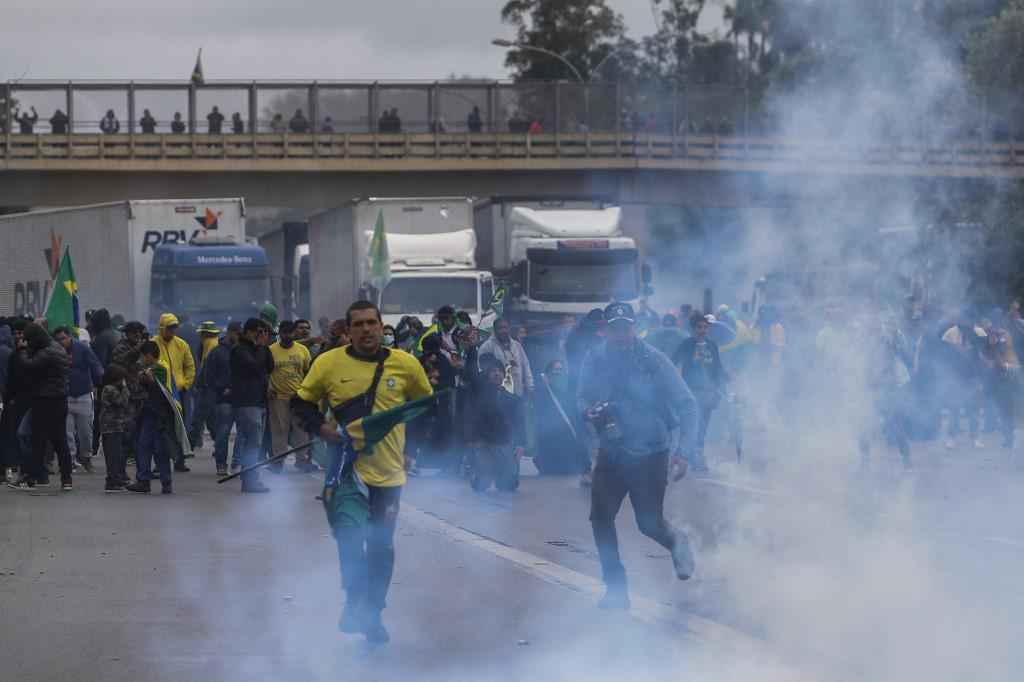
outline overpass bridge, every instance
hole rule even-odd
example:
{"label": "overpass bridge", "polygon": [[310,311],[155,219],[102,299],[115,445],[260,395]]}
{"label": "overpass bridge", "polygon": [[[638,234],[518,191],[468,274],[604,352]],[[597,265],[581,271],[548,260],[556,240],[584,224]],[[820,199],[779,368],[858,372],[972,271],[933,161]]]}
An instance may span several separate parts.
{"label": "overpass bridge", "polygon": [[[599,193],[616,197],[623,203],[704,206],[752,206],[862,188],[872,193],[901,191],[916,182],[1024,178],[1024,144],[1012,135],[942,133],[934,135],[882,136],[852,141],[785,136],[763,124],[742,89],[722,88],[655,90],[600,84],[471,82],[212,82],[202,85],[178,82],[68,82],[30,81],[3,85],[3,134],[0,143],[0,205],[68,205],[137,197],[244,196],[251,203],[317,210],[354,195],[544,194]],[[56,109],[49,123],[24,119],[27,111]],[[117,132],[99,133],[99,120],[107,111],[117,123]]]}

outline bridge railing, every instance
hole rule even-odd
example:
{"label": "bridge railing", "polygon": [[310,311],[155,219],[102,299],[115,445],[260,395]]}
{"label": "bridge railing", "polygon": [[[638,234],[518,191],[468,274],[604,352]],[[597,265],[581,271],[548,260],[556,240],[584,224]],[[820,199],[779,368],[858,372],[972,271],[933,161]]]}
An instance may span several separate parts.
{"label": "bridge railing", "polygon": [[566,134],[494,133],[408,133],[392,134],[358,133],[311,134],[269,133],[226,135],[194,134],[93,134],[37,135],[9,134],[1,138],[0,158],[10,165],[19,161],[74,160],[246,160],[256,163],[273,160],[366,159],[403,161],[448,160],[636,160],[692,160],[697,162],[736,161],[788,164],[839,163],[964,166],[1024,166],[1024,144],[1014,141],[994,142],[948,139],[930,141],[881,139],[862,145],[818,143],[771,136],[635,133],[585,133]]}

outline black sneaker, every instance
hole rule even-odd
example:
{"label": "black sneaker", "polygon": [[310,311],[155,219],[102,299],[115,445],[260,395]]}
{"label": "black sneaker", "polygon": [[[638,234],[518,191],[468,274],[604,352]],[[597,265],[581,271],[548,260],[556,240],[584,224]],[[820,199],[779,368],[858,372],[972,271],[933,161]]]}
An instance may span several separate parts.
{"label": "black sneaker", "polygon": [[19,480],[7,483],[8,487],[14,490],[23,491],[30,491],[35,489],[35,484],[31,479],[21,478]]}
{"label": "black sneaker", "polygon": [[150,481],[137,481],[137,482],[126,487],[125,490],[129,492],[147,494],[151,492],[151,485]]}
{"label": "black sneaker", "polygon": [[171,481],[161,482],[161,494],[166,495],[173,494],[173,486]]}
{"label": "black sneaker", "polygon": [[192,470],[183,463],[175,463],[174,468],[174,472],[182,473],[186,473]]}
{"label": "black sneaker", "polygon": [[108,494],[119,493],[127,492],[124,485],[118,482],[112,482],[110,483],[106,483],[104,489],[104,493]]}
{"label": "black sneaker", "polygon": [[47,488],[51,486],[51,482],[48,476],[47,478],[43,479],[38,479],[33,481],[37,488]]}
{"label": "black sneaker", "polygon": [[73,485],[71,480],[66,480],[61,482],[61,490],[64,492],[71,492],[73,489]]}

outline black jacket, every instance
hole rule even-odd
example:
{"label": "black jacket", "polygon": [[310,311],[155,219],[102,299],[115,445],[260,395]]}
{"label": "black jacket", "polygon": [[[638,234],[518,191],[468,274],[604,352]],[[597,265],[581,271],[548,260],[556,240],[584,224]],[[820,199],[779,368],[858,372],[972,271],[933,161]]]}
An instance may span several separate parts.
{"label": "black jacket", "polygon": [[273,358],[268,348],[256,345],[243,337],[231,351],[230,364],[230,400],[233,407],[265,407],[267,403],[267,396],[269,377],[274,368]]}
{"label": "black jacket", "polygon": [[68,396],[71,359],[66,350],[55,341],[51,340],[45,347],[31,351],[23,350],[18,353],[17,370],[26,373],[31,386],[31,394],[33,398],[64,398]]}
{"label": "black jacket", "polygon": [[228,390],[231,386],[232,380],[232,346],[222,337],[218,346],[211,351],[204,361],[196,382],[197,385],[215,393],[217,403],[230,403],[231,399]]}
{"label": "black jacket", "polygon": [[470,425],[472,430],[471,439],[488,445],[505,446],[526,446],[526,433],[525,412],[522,399],[498,387],[490,386],[482,388],[473,407],[475,418]]}

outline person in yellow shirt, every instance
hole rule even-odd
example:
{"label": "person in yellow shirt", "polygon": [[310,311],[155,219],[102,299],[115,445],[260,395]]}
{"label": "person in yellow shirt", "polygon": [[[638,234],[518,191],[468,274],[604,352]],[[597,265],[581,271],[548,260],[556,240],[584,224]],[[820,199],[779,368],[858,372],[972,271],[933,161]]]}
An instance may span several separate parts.
{"label": "person in yellow shirt", "polygon": [[[346,515],[334,522],[333,533],[337,543],[342,581],[347,597],[339,628],[343,633],[363,633],[370,643],[381,644],[390,640],[381,618],[394,566],[394,537],[402,487],[406,483],[405,426],[399,424],[341,475],[368,496],[368,517],[361,514]],[[333,444],[340,440],[336,423],[326,422],[319,408],[321,401],[327,400],[339,423],[347,423],[367,414],[354,414],[351,408],[358,398],[373,394],[371,413],[383,411],[432,394],[432,388],[419,360],[404,351],[383,347],[383,325],[378,307],[367,300],[351,304],[346,314],[352,344],[320,354],[299,388],[293,407],[307,431]]]}
{"label": "person in yellow shirt", "polygon": [[[180,322],[174,314],[166,313],[159,318],[158,335],[153,339],[160,350],[160,362],[166,365],[168,369],[167,386],[183,415],[188,416],[187,404],[190,399],[189,392],[195,380],[196,369],[192,353],[188,343],[177,335]],[[174,466],[175,472],[186,472],[190,470],[185,463],[185,455],[183,450],[176,459]]]}
{"label": "person in yellow shirt", "polygon": [[[291,413],[290,401],[297,393],[311,365],[311,356],[307,347],[295,342],[295,323],[290,320],[280,322],[278,333],[280,339],[269,347],[274,361],[274,369],[269,378],[268,409],[273,450],[275,456],[293,447],[305,445],[309,440],[298,418]],[[315,468],[310,458],[309,449],[296,452],[295,467],[304,472],[312,472]],[[283,460],[269,466],[270,472],[281,473],[283,469]]]}

